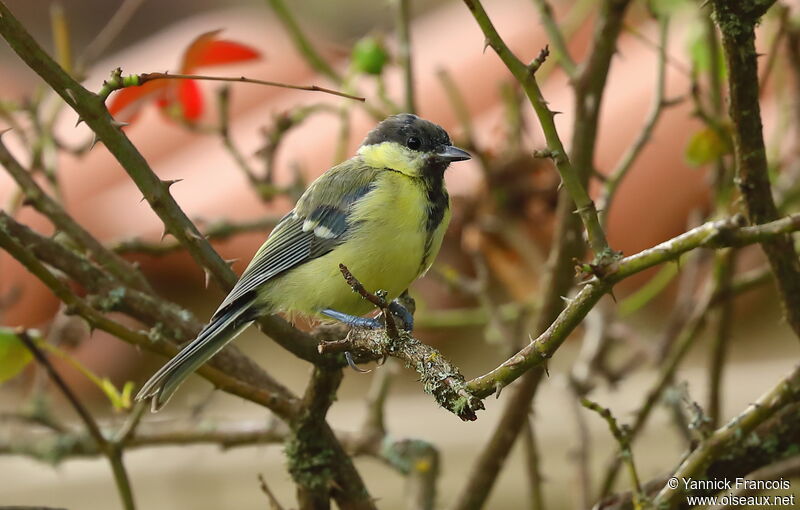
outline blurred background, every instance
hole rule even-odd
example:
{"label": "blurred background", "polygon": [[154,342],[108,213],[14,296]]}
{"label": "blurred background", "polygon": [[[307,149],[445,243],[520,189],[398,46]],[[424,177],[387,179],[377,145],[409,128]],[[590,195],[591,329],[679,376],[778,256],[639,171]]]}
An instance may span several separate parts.
{"label": "blurred background", "polygon": [[[469,378],[485,373],[506,358],[530,333],[486,317],[503,310],[518,318],[535,299],[552,234],[559,177],[550,163],[530,156],[545,143],[530,107],[495,54],[484,48],[484,37],[461,1],[411,2],[411,49],[418,114],[445,127],[457,142],[482,156],[450,169],[445,179],[454,201],[454,220],[434,270],[411,290],[418,303],[418,337],[440,349]],[[256,221],[258,225],[213,243],[239,273],[270,230],[270,220],[286,212],[306,184],[336,162],[351,155],[376,120],[355,102],[322,94],[244,84],[230,86],[229,132],[233,150],[219,133],[219,83],[199,83],[203,111],[191,120],[158,108],[155,101],[142,100],[127,133],[161,179],[181,179],[170,192],[200,227]],[[144,1],[86,69],[85,86],[96,91],[115,66],[128,73],[180,70],[183,53],[199,35],[221,29],[219,37],[253,47],[262,57],[197,72],[351,90],[367,97],[367,104],[382,110],[403,102],[404,88],[395,33],[397,10],[393,2],[296,0],[289,7],[321,55],[343,79],[339,84],[304,60],[266,1]],[[575,407],[570,381],[591,321],[611,320],[620,330],[617,359],[637,359],[622,381],[599,378],[591,398],[611,408],[622,422],[630,421],[664,361],[657,355],[682,300],[689,303],[710,269],[704,256],[682,262],[671,275],[656,268],[624,281],[596,310],[552,360],[534,407],[547,508],[581,507],[575,487],[582,483],[577,464],[586,460],[599,474],[617,447],[602,420]],[[661,113],[650,140],[632,166],[606,213],[610,246],[628,255],[659,243],[703,221],[713,210],[713,161],[730,156],[706,137],[691,97],[705,28],[694,2],[676,2],[669,24],[664,98],[671,103]],[[278,444],[226,450],[208,446],[140,448],[125,455],[140,508],[266,508],[256,477],[262,472],[279,499],[291,508],[295,491]],[[129,178],[102,145],[84,151],[92,134],[66,108],[51,118],[61,147],[40,152],[44,165],[58,170],[58,193],[69,212],[96,237],[112,246],[133,239],[159,247],[162,226]],[[89,335],[77,319],[67,317],[51,293],[5,253],[0,253],[0,325],[40,328],[87,367],[121,387],[128,380],[140,385],[164,360],[138,351],[99,330]],[[639,134],[652,106],[657,79],[659,26],[643,3],[635,3],[627,16],[604,96],[591,191],[599,198],[604,181]],[[782,316],[770,282],[735,299],[721,416],[725,421],[742,410],[796,364],[800,350]],[[391,436],[423,438],[441,449],[440,508],[451,504],[480,448],[495,427],[504,400],[489,399],[477,422],[463,424],[424,395],[413,371],[397,369],[385,414]],[[118,500],[105,460],[99,458],[39,459],[13,455],[14,426],[0,417],[0,505],[37,505],[89,509],[117,508]],[[139,264],[157,292],[206,320],[223,297],[185,252],[132,248],[125,255]],[[55,51],[52,8],[60,4],[74,55],[85,52],[123,3],[115,1],[9,2],[5,3],[48,51]],[[267,423],[266,410],[220,392],[194,377],[163,412],[144,419],[153,424]],[[763,116],[770,153],[779,161],[796,151],[797,125],[785,114],[797,105],[791,73],[777,65],[763,97]],[[674,427],[672,407],[660,404],[634,449],[643,479],[664,475],[679,461],[687,443]],[[502,0],[486,6],[498,30],[523,61],[531,61],[549,41],[533,1]],[[252,328],[237,341],[241,348],[292,390],[301,394],[311,369]],[[23,106],[37,96],[47,110],[57,102],[5,44],[0,45],[0,102]],[[373,368],[368,375],[349,370],[328,419],[336,430],[356,430],[365,416],[364,398],[376,373],[391,367]],[[43,376],[31,367],[0,387],[0,412],[12,414],[44,398],[66,417],[72,413],[57,393],[43,392]],[[552,2],[576,62],[587,53],[595,16],[593,2]],[[539,73],[544,95],[555,111],[562,140],[570,140],[575,108],[568,78],[552,60]],[[380,508],[404,508],[404,482],[398,474],[374,458],[358,458],[357,464]],[[517,508],[528,492],[523,453],[514,449],[486,508]],[[674,377],[676,391],[685,386],[693,400],[705,402],[709,341],[702,336]],[[46,219],[21,204],[14,182],[0,171],[0,203],[21,222],[47,235],[54,231]],[[67,363],[57,364],[98,415],[113,422],[123,421],[100,390]],[[357,68],[352,49],[361,44],[389,59],[377,76]],[[759,29],[763,53],[787,51],[772,44],[782,21],[770,14]],[[736,257],[740,271],[762,266],[760,251],[747,248]],[[463,289],[481,277],[495,309]],[[3,138],[25,165],[33,158],[12,132]],[[247,168],[271,178],[254,183]],[[623,316],[612,312],[627,303],[631,311]],[[656,296],[642,299],[642,287]],[[682,278],[688,268],[699,276]]]}

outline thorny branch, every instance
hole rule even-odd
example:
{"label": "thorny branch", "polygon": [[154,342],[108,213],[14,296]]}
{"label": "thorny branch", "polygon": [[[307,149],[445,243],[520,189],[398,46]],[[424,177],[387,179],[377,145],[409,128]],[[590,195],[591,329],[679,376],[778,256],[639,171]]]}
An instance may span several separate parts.
{"label": "thorny branch", "polygon": [[487,43],[498,55],[523,88],[537,115],[547,142],[547,153],[553,160],[561,176],[563,184],[574,201],[587,232],[590,245],[598,261],[604,261],[611,253],[598,217],[594,203],[589,196],[583,183],[578,169],[572,164],[557,132],[554,120],[555,114],[550,109],[542,95],[534,73],[547,56],[546,49],[529,65],[525,65],[510,49],[499,35],[479,0],[464,0],[484,33]]}
{"label": "thorny branch", "polygon": [[[779,217],[776,209],[763,215],[748,203],[748,215],[754,226],[745,228],[738,218],[710,222],[655,247],[623,259],[609,250],[594,205],[586,192],[586,181],[592,170],[599,107],[606,76],[627,2],[610,0],[601,9],[592,52],[583,66],[572,62],[546,2],[537,2],[550,32],[556,37],[561,59],[576,88],[578,124],[573,141],[573,153],[567,157],[533,75],[546,57],[545,51],[527,67],[513,55],[496,33],[478,0],[465,0],[487,37],[487,41],[520,81],[540,118],[549,146],[542,154],[554,159],[587,230],[597,264],[582,266],[587,280],[582,290],[564,306],[560,296],[566,295],[573,282],[565,268],[572,262],[560,237],[550,258],[561,263],[554,269],[538,322],[540,336],[495,371],[467,382],[441,354],[398,329],[381,296],[370,294],[344,269],[347,282],[385,313],[386,331],[352,330],[346,338],[319,344],[320,352],[354,351],[362,362],[392,355],[418,370],[426,387],[441,404],[464,419],[474,419],[482,398],[500,390],[524,373],[526,377],[509,401],[498,432],[511,436],[500,441],[492,438],[478,467],[481,483],[467,485],[477,495],[456,508],[472,508],[484,501],[513,440],[520,412],[508,411],[511,406],[527,411],[546,362],[599,299],[619,281],[656,264],[673,260],[689,250],[763,243],[769,256],[772,245],[786,247],[789,233],[800,229],[798,216]],[[74,311],[95,326],[156,352],[171,356],[175,347],[153,339],[164,335],[158,328],[167,325],[176,330],[165,336],[179,341],[191,338],[199,326],[193,317],[152,295],[113,270],[113,252],[99,245],[104,251],[85,257],[22,227],[6,214],[0,215],[0,244],[38,276]],[[363,485],[351,465],[335,476],[303,478],[315,470],[350,461],[341,447],[349,448],[345,437],[337,441],[324,419],[341,376],[339,357],[318,355],[315,339],[276,319],[268,318],[261,323],[271,336],[298,355],[317,364],[303,401],[264,376],[253,381],[241,381],[226,374],[241,375],[235,363],[248,360],[232,349],[221,352],[217,368],[205,367],[201,373],[223,388],[265,405],[291,421],[295,437],[311,434],[322,442],[297,441],[321,454],[332,455],[319,464],[292,464],[301,491],[301,507],[327,505],[328,496],[342,489],[350,495],[339,502],[357,508],[374,506],[365,493],[353,499]],[[173,201],[168,190],[170,183],[159,181],[113,122],[104,116],[95,96],[60,75],[35,46],[15,50],[52,85],[115,153],[178,242],[163,244],[170,250],[185,246],[225,289],[235,277]],[[688,457],[678,472],[695,474],[718,462],[719,452],[731,450],[731,437],[722,428]],[[763,187],[766,163],[737,145],[737,160],[746,201],[748,192],[770,194],[768,181]],[[752,417],[758,407],[740,417],[751,431],[786,411],[798,392],[795,371],[783,388],[772,392],[770,413]],[[319,71],[338,82],[339,76],[314,50],[280,0],[270,2],[310,62],[317,58]],[[620,179],[646,141],[663,105],[664,38],[659,53],[660,88],[644,129],[621,164]],[[707,292],[702,302],[704,311],[733,293],[763,281],[766,273],[762,270],[733,279],[731,284]],[[655,389],[657,396],[669,380],[702,323],[699,319],[678,342]],[[797,276],[797,261],[787,270],[788,250],[778,249],[769,259],[778,276],[788,315],[791,311],[792,292],[780,279]],[[153,328],[146,334],[126,327],[102,315],[111,310],[124,312]],[[87,286],[90,296],[79,298],[37,258]],[[749,28],[772,1],[752,2],[758,8],[739,18]],[[0,3],[0,30],[5,37],[16,23]],[[569,221],[572,211],[560,208],[560,234],[576,231]],[[138,241],[113,251],[161,252]],[[732,104],[733,122],[754,129],[753,118],[736,117]],[[20,182],[28,195],[47,198],[42,190]],[[647,401],[636,421],[645,420],[654,402]],[[487,462],[499,463],[496,470],[481,471]],[[675,496],[662,492],[659,501],[672,502]],[[727,22],[737,21],[720,16],[724,37]],[[52,221],[59,211],[52,208],[45,213]],[[178,78],[156,72],[152,79]],[[245,365],[245,380],[253,373],[253,367]],[[413,104],[413,90],[408,86],[408,104]],[[383,450],[390,464],[391,447]],[[717,10],[729,8],[716,1]],[[56,225],[62,232],[72,228]],[[406,78],[411,79],[409,62]]]}
{"label": "thorny branch", "polygon": [[[773,221],[779,217],[770,186],[760,111],[757,55],[755,47],[755,24],[775,0],[763,0],[740,4],[716,0],[713,3],[716,22],[721,34],[729,75],[728,83],[730,99],[729,112],[733,125],[734,150],[739,189],[745,202],[750,223],[759,224]],[[787,320],[797,336],[800,337],[800,261],[789,236],[778,236],[761,244],[773,272]]]}

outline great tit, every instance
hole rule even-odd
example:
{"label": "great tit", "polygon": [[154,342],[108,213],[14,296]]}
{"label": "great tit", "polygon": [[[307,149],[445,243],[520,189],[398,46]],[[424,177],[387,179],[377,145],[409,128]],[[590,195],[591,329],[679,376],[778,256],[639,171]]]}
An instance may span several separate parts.
{"label": "great tit", "polygon": [[444,128],[414,115],[405,113],[388,117],[369,132],[355,156],[328,170],[311,184],[288,214],[279,222],[257,252],[237,283],[196,338],[149,379],[137,395],[136,400],[151,399],[154,411],[163,406],[184,380],[260,316],[279,312],[332,318],[354,325],[374,326],[373,320],[358,317],[372,310],[372,305],[350,289],[340,273],[339,265],[344,264],[369,291],[384,290],[389,300],[394,299],[428,270],[439,250],[451,216],[450,203],[443,176],[450,163],[470,159],[469,153],[452,145]]}

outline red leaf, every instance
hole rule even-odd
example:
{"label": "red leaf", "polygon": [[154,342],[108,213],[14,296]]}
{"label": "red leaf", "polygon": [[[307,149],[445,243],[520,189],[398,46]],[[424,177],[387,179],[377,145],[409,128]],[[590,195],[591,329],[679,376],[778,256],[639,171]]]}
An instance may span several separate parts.
{"label": "red leaf", "polygon": [[190,75],[197,67],[212,66],[258,59],[261,55],[258,51],[250,47],[233,41],[217,39],[220,30],[215,30],[201,35],[190,44],[183,57],[182,72]]}
{"label": "red leaf", "polygon": [[109,112],[117,120],[123,122],[131,122],[145,104],[152,99],[163,100],[165,88],[169,85],[166,79],[148,82],[143,85],[134,87],[128,87],[115,93],[108,108]]}
{"label": "red leaf", "polygon": [[192,80],[180,80],[178,90],[178,100],[181,106],[182,115],[185,120],[193,122],[198,120],[201,116],[203,112],[203,98],[199,87],[196,81]]}

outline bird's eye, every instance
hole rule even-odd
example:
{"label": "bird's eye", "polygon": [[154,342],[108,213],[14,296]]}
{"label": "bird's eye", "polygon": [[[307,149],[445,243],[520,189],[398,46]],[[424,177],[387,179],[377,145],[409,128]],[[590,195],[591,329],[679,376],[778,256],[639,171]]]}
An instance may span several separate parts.
{"label": "bird's eye", "polygon": [[409,137],[407,140],[406,144],[409,149],[414,150],[418,150],[421,146],[421,142],[419,138],[415,137]]}

